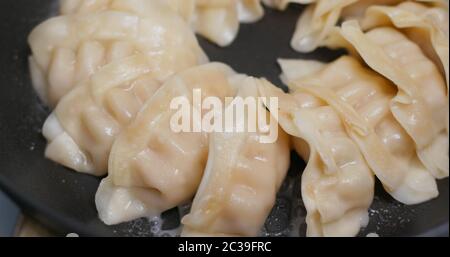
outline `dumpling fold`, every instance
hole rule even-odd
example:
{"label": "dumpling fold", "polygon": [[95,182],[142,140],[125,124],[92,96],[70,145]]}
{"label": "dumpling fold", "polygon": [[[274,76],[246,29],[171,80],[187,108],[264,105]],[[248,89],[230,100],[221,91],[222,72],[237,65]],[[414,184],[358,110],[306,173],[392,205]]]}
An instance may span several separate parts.
{"label": "dumpling fold", "polygon": [[[418,155],[414,142],[401,125],[394,117],[390,107],[390,103],[396,94],[395,86],[385,78],[365,68],[354,58],[345,56],[315,71],[309,75],[290,80],[290,87],[292,91],[310,94],[324,101],[339,114],[348,134],[358,146],[372,170],[382,183],[388,193],[401,202],[408,204],[414,204],[430,200],[438,195],[437,186],[434,178],[431,173],[421,161]],[[307,61],[298,61],[295,67],[289,67],[293,64],[281,61],[283,70],[290,70],[297,68],[318,65]]]}
{"label": "dumpling fold", "polygon": [[[179,73],[167,81],[146,103],[135,119],[118,137],[114,143],[109,159],[108,176],[101,184],[96,195],[96,203],[100,218],[107,224],[115,224],[146,216],[158,215],[191,199],[194,195],[201,180],[208,156],[208,133],[201,131],[197,132],[173,131],[173,125],[178,121],[174,119],[179,111],[171,108],[172,100],[181,97],[187,100],[183,106],[191,108],[191,130],[196,126],[200,126],[199,121],[193,118],[194,112],[203,117],[202,106],[195,102],[193,90],[201,90],[198,101],[213,96],[221,99],[234,96],[235,88],[231,82],[236,75],[234,71],[226,65],[218,63],[210,63],[201,66],[195,67]],[[123,200],[123,195],[127,195],[126,201]]]}
{"label": "dumpling fold", "polygon": [[[368,208],[372,202],[374,191],[374,177],[370,167],[358,145],[347,132],[346,126],[338,112],[323,100],[312,94],[295,89],[294,85],[302,82],[295,80],[314,74],[325,65],[315,62],[281,61],[285,73],[283,77],[286,82],[291,81],[292,94],[285,94],[281,90],[267,84],[260,87],[263,96],[278,97],[280,103],[278,117],[280,125],[288,134],[292,135],[295,148],[300,155],[307,161],[307,166],[302,175],[301,182],[302,197],[307,211],[307,236],[355,236],[359,231],[361,227],[366,225],[368,221]],[[272,106],[267,106],[271,113],[275,111]],[[304,69],[297,69],[304,66]]]}
{"label": "dumpling fold", "polygon": [[[263,16],[264,10],[259,0],[151,0],[154,2],[158,2],[166,5],[175,11],[199,34],[220,46],[226,46],[232,43],[237,36],[240,22],[248,23],[257,21]],[[60,9],[63,14],[78,13],[90,13],[111,9],[132,11],[141,15],[151,15],[143,6],[143,0],[62,0]],[[122,8],[120,2],[131,2]]]}
{"label": "dumpling fold", "polygon": [[[277,139],[273,142],[264,142],[261,137],[268,132],[263,132],[260,126],[254,125],[257,129],[253,131],[237,132],[214,132],[210,134],[208,160],[202,180],[195,197],[189,214],[182,219],[183,227],[182,236],[257,236],[261,230],[271,210],[275,203],[276,195],[289,167],[290,150],[288,136],[280,129],[278,130],[278,123],[274,120],[269,125],[271,130],[277,130]],[[258,123],[263,115],[265,123],[270,119],[269,114],[262,103],[258,103],[257,97],[259,97],[258,84],[263,83],[268,83],[267,81],[245,76],[239,84],[237,96],[246,99],[250,96],[258,105],[257,120],[252,120],[248,118],[255,113],[247,112],[241,122],[254,122]],[[231,104],[225,107],[224,113],[231,110],[237,106]]]}
{"label": "dumpling fold", "polygon": [[[30,67],[33,84],[42,100],[54,108],[61,98],[82,81],[87,79],[103,66],[113,61],[139,53],[147,54],[160,62],[162,76],[170,76],[172,70],[177,70],[197,64],[203,63],[208,60],[202,49],[200,48],[194,35],[182,19],[168,7],[155,1],[131,0],[127,1],[116,1],[117,9],[107,10],[95,13],[77,14],[54,17],[38,25],[29,36],[28,41],[32,51],[30,58]],[[136,2],[141,3],[146,11],[146,16],[130,12]]]}

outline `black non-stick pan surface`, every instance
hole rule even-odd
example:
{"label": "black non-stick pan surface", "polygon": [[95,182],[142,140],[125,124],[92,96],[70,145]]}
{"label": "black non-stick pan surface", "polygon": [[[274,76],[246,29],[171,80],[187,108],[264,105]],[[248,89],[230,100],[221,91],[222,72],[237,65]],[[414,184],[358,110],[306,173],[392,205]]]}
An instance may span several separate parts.
{"label": "black non-stick pan surface", "polygon": [[[114,226],[106,226],[97,217],[94,201],[94,196],[100,179],[68,170],[44,158],[45,141],[41,134],[41,127],[50,110],[41,104],[32,88],[29,75],[27,57],[30,53],[26,40],[28,34],[34,26],[57,12],[57,0],[32,1],[28,0],[1,0],[0,5],[0,187],[10,195],[22,207],[24,211],[49,227],[59,236],[74,232],[82,236],[152,236],[156,230],[154,223],[144,219]],[[299,58],[329,61],[337,58],[343,52],[334,52],[322,49],[310,54],[300,54],[293,51],[288,45],[294,30],[297,19],[302,10],[302,6],[291,6],[286,12],[280,12],[268,9],[264,18],[256,24],[242,25],[238,38],[229,48],[219,48],[200,38],[203,47],[212,60],[225,62],[240,72],[267,78],[279,86],[283,85],[278,78],[280,71],[276,64],[276,58]],[[449,203],[449,180],[439,181],[440,196],[436,199],[416,206],[406,206],[395,201],[377,185],[376,195],[370,213],[370,224],[360,232],[361,237],[373,232],[381,236],[413,236],[424,235],[429,236],[448,235]],[[299,157],[293,154],[291,169],[277,199],[277,203],[264,227],[262,235],[275,236],[297,235],[304,236],[306,227],[304,223],[305,210],[300,197],[300,176],[305,164]],[[162,230],[169,230],[177,227],[180,219],[177,210],[172,210],[163,214]]]}

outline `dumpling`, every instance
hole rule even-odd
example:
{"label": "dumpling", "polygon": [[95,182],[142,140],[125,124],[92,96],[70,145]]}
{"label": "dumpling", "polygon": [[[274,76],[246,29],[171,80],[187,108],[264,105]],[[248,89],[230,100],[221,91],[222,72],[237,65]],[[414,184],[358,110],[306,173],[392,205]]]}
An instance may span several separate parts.
{"label": "dumpling", "polygon": [[395,7],[391,6],[370,6],[361,22],[361,28],[365,31],[378,27],[393,25],[397,28],[402,30],[411,40],[418,44],[427,56],[432,60],[441,68],[442,72],[446,76],[447,88],[449,83],[449,72],[448,68],[449,58],[449,31],[448,27],[449,21],[448,8],[438,7],[431,7],[421,4],[413,2],[404,2]]}
{"label": "dumpling", "polygon": [[[325,66],[321,69],[299,79],[290,80],[290,88],[297,91],[311,94],[327,102],[340,116],[346,128],[348,134],[359,147],[372,170],[380,180],[388,193],[401,202],[407,204],[414,204],[430,200],[438,195],[437,186],[434,178],[421,162],[417,155],[414,142],[395,118],[390,109],[390,103],[396,93],[395,86],[381,76],[365,68],[354,59],[350,57],[342,57],[336,61]],[[282,64],[283,70],[290,70],[289,64]],[[302,62],[304,66],[310,66],[309,62]]]}
{"label": "dumpling", "polygon": [[75,14],[73,13],[83,14],[97,12],[106,10],[112,1],[113,0],[60,0],[60,12],[62,15]]}
{"label": "dumpling", "polygon": [[[270,122],[270,129],[278,131],[278,136],[275,142],[263,143],[261,139],[262,132],[259,128],[254,132],[249,131],[243,132],[214,132],[210,134],[208,162],[200,185],[193,202],[190,212],[182,219],[183,229],[182,236],[257,236],[275,203],[276,195],[289,167],[290,150],[288,136],[280,129],[278,130],[278,122]],[[243,98],[259,96],[257,84],[264,82],[247,76],[241,83],[237,96]],[[258,110],[258,115],[269,115],[262,103]],[[235,105],[228,105],[223,113],[234,109]],[[249,119],[245,118],[245,123],[249,123]]]}
{"label": "dumpling", "polygon": [[361,19],[364,15],[367,9],[375,5],[380,6],[391,6],[396,4],[400,4],[402,2],[420,2],[429,6],[438,6],[443,7],[447,5],[446,0],[389,0],[357,0],[354,4],[350,5],[343,9],[342,16],[344,20]]}
{"label": "dumpling", "polygon": [[[291,41],[291,46],[296,50],[300,52],[310,52],[321,46],[331,32],[333,28],[338,22],[342,15],[344,8],[367,1],[349,0],[339,0],[330,2],[326,0],[317,0],[306,8],[301,15],[298,21],[295,32]],[[396,1],[397,0],[392,0],[389,2]]]}
{"label": "dumpling", "polygon": [[447,177],[449,173],[448,138],[448,123],[449,107],[445,81],[436,65],[426,57],[418,46],[397,30],[389,27],[376,28],[366,33],[362,32],[356,21],[349,21],[342,24],[341,34],[356,50],[370,67],[393,82],[399,90],[397,95],[391,102],[391,110],[394,116],[415,142],[418,156],[427,169],[437,178]]}
{"label": "dumpling", "polygon": [[48,142],[45,154],[47,158],[77,171],[100,176],[105,174],[107,169],[107,161],[112,143],[123,127],[131,121],[140,109],[145,101],[159,88],[161,82],[158,78],[159,63],[152,63],[145,55],[135,55],[109,64],[93,75],[90,80],[85,80],[63,98],[46,121],[43,127],[43,133]]}
{"label": "dumpling", "polygon": [[[280,90],[266,83],[260,87],[261,95],[268,97],[279,97],[279,107],[267,106],[272,113],[279,110],[278,117],[280,125],[288,134],[292,135],[295,148],[300,155],[308,162],[301,179],[301,188],[302,196],[307,212],[306,220],[307,226],[307,236],[355,236],[359,231],[361,227],[366,225],[368,221],[368,209],[372,203],[374,192],[374,176],[358,147],[348,135],[339,115],[334,109],[318,98],[310,94],[295,91],[291,94],[285,94]],[[305,70],[298,70],[297,74],[293,69],[300,66],[298,62],[290,61],[288,67],[282,67],[291,70],[283,77],[290,81],[292,76],[304,76],[308,74],[307,70],[312,73],[320,67],[319,63],[312,61],[312,67],[305,65]]]}
{"label": "dumpling", "polygon": [[[300,18],[297,24],[297,27],[291,42],[291,46],[296,50],[300,52],[310,52],[314,50],[318,47],[323,46],[328,37],[333,31],[334,26],[342,19],[345,20],[357,18],[358,19],[363,16],[365,11],[368,7],[376,4],[379,5],[393,5],[402,2],[402,0],[338,0],[334,1],[324,0],[317,0],[305,9]],[[418,0],[416,1],[429,2],[442,2],[442,0],[432,0],[430,1]]]}
{"label": "dumpling", "polygon": [[[254,22],[260,19],[264,13],[260,0],[168,0],[164,1],[158,0],[153,0],[163,2],[179,13],[193,28],[198,33],[220,46],[227,46],[236,38],[239,28],[239,22]],[[119,10],[117,3],[125,0],[68,0],[62,1],[61,8],[61,13],[83,13],[109,9]],[[145,8],[137,7],[133,10],[140,15],[147,15]],[[133,0],[133,4],[137,6],[141,5],[140,0],[137,1]]]}
{"label": "dumpling", "polygon": [[259,20],[263,17],[264,13],[264,9],[262,5],[261,4],[261,0],[238,0],[237,3],[238,14],[239,20],[243,23],[251,23],[255,22]]}
{"label": "dumpling", "polygon": [[[258,21],[264,14],[264,10],[259,0],[189,0],[195,2],[194,10],[189,17],[185,16],[187,22],[193,27],[196,32],[211,41],[222,47],[230,45],[237,36],[239,29],[239,22],[249,23]],[[171,0],[171,5],[173,6],[186,5],[185,0]]]}
{"label": "dumpling", "polygon": [[[153,58],[160,60],[162,76],[169,76],[173,70],[178,70],[207,61],[207,57],[200,48],[195,37],[189,28],[171,9],[152,1],[145,1],[148,12],[147,16],[138,16],[129,12],[109,11],[79,15],[69,15],[52,18],[37,26],[31,33],[28,39],[32,52],[30,59],[30,68],[34,85],[42,99],[52,107],[78,83],[92,75],[102,66],[115,60],[132,55],[139,52],[147,54]],[[137,0],[131,1],[117,1],[124,8]]]}
{"label": "dumpling", "polygon": [[[157,215],[191,199],[194,195],[200,182],[206,163],[208,155],[208,133],[184,132],[175,132],[172,128],[172,118],[176,117],[177,111],[171,108],[171,101],[178,97],[186,97],[189,101],[187,105],[201,113],[201,106],[193,105],[193,90],[201,89],[201,100],[209,96],[222,98],[235,96],[236,89],[231,82],[236,73],[227,66],[219,63],[211,63],[189,69],[174,76],[166,82],[144,106],[134,121],[122,132],[113,145],[109,159],[108,176],[102,183],[96,195],[96,204],[101,220],[107,224],[115,224],[146,216]],[[191,124],[191,129],[200,124]]]}
{"label": "dumpling", "polygon": [[207,1],[201,1],[197,3],[195,15],[189,22],[191,23],[197,33],[220,46],[224,47],[232,43],[236,37],[239,29],[239,23],[237,9],[236,5],[231,1],[215,1],[218,3],[210,3]]}

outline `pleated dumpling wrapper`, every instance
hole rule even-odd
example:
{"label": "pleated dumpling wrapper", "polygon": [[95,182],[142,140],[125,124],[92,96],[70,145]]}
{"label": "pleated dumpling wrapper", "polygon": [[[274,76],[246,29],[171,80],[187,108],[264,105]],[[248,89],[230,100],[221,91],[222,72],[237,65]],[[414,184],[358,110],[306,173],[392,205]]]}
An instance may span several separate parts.
{"label": "pleated dumpling wrapper", "polygon": [[[189,0],[195,2],[195,9],[194,14],[190,16],[187,20],[193,26],[197,33],[220,46],[224,47],[229,45],[233,42],[237,35],[240,27],[239,23],[242,22],[246,23],[258,21],[264,15],[264,10],[259,0]],[[179,5],[180,2],[184,2],[186,0],[171,0]]]}
{"label": "pleated dumpling wrapper", "polygon": [[[246,112],[234,125],[233,129],[228,132],[214,132],[210,134],[208,162],[200,185],[193,202],[190,212],[182,219],[183,229],[182,236],[257,236],[261,230],[269,214],[275,203],[276,195],[289,167],[290,151],[288,136],[278,127],[278,123],[275,118],[270,116],[262,102],[258,102],[259,93],[257,85],[264,80],[243,76],[237,96],[251,106],[255,112]],[[224,113],[230,113],[237,109],[239,105],[231,104],[224,108]],[[262,136],[270,134],[279,135],[266,142]],[[238,124],[247,128],[243,131],[237,129]],[[249,122],[255,122],[254,129],[250,129]],[[271,132],[262,130],[268,125]]]}
{"label": "pleated dumpling wrapper", "polygon": [[33,84],[41,99],[52,107],[78,83],[92,75],[101,67],[115,60],[135,54],[139,52],[147,54],[160,62],[160,75],[166,77],[175,70],[179,70],[207,61],[207,57],[199,46],[197,40],[191,30],[175,12],[166,6],[155,1],[133,0],[117,1],[117,9],[132,9],[134,1],[144,2],[147,13],[146,17],[125,11],[110,10],[94,13],[68,15],[51,18],[37,26],[31,33],[28,39],[32,52],[30,59],[30,68],[32,76]]}
{"label": "pleated dumpling wrapper", "polygon": [[[323,46],[327,40],[327,38],[333,31],[334,26],[342,19],[345,20],[356,18],[358,19],[363,16],[366,9],[373,5],[394,5],[403,1],[401,0],[337,0],[333,1],[327,0],[317,0],[306,8],[298,21],[295,32],[290,45],[296,50],[300,52],[310,52],[314,50],[318,47]],[[415,0],[420,2],[437,3],[442,3],[446,0]]]}
{"label": "pleated dumpling wrapper", "polygon": [[[156,1],[163,2],[179,13],[184,19],[198,33],[220,46],[226,46],[232,43],[236,37],[239,29],[239,22],[254,22],[260,19],[264,13],[260,0],[151,0]],[[72,13],[85,13],[114,8],[115,2],[127,0],[63,0],[61,3],[61,11],[63,14]],[[144,16],[147,10],[138,6],[141,0],[138,1],[132,0],[138,7],[133,9]]]}
{"label": "pleated dumpling wrapper", "polygon": [[[347,133],[338,113],[326,103],[313,95],[300,92],[295,92],[291,94],[286,94],[279,89],[265,83],[260,89],[262,95],[268,97],[278,97],[279,101],[278,114],[280,126],[289,134],[293,136],[293,141],[296,151],[308,162],[301,179],[301,188],[302,198],[307,211],[306,221],[307,225],[307,236],[356,236],[362,226],[368,225],[368,209],[372,203],[374,192],[374,176],[357,145]],[[295,74],[301,76],[313,72],[320,66],[314,64],[308,68],[305,64],[303,69],[297,70]],[[269,104],[268,108],[271,112],[276,111]]]}
{"label": "pleated dumpling wrapper", "polygon": [[448,95],[449,77],[449,15],[448,8],[440,6],[430,6],[414,2],[405,2],[395,6],[372,6],[368,8],[364,17],[361,22],[361,28],[365,31],[378,27],[387,26],[394,26],[402,31],[413,41],[419,45],[425,54],[439,66],[443,74],[445,74],[447,85],[447,93]]}
{"label": "pleated dumpling wrapper", "polygon": [[[198,128],[202,123],[194,117],[202,118],[202,103],[205,98],[212,96],[222,100],[226,97],[233,97],[237,91],[232,79],[238,75],[226,65],[218,63],[212,63],[188,69],[174,76],[165,83],[145,105],[136,118],[121,134],[116,140],[112,148],[109,160],[108,177],[102,181],[96,195],[96,204],[101,220],[107,224],[115,224],[135,219],[141,217],[158,215],[167,210],[175,207],[192,199],[200,183],[208,156],[208,134]],[[179,107],[172,105],[172,101],[181,97],[185,98],[182,105],[186,109],[191,108],[191,117],[192,121],[189,127],[193,132],[178,131],[172,126],[177,123],[181,111],[170,107]],[[201,94],[193,94],[194,90],[201,90]]]}
{"label": "pleated dumpling wrapper", "polygon": [[115,137],[120,133],[121,129],[131,122],[144,103],[159,87],[162,81],[156,79],[160,63],[152,63],[145,55],[136,55],[110,63],[94,74],[89,80],[85,80],[64,97],[46,121],[43,127],[43,133],[48,143],[45,153],[46,157],[56,162],[79,172],[100,176],[106,174],[109,152]]}
{"label": "pleated dumpling wrapper", "polygon": [[449,154],[448,129],[449,103],[444,76],[439,71],[438,66],[425,56],[417,44],[408,39],[404,34],[390,27],[383,27],[374,29],[366,33],[362,31],[357,21],[348,21],[343,23],[340,31],[341,35],[371,68],[393,82],[398,87],[398,93],[391,103],[391,110],[395,117],[415,142],[417,152],[420,159],[427,169],[437,178],[449,177]]}
{"label": "pleated dumpling wrapper", "polygon": [[[328,103],[341,117],[348,133],[352,139],[359,147],[372,170],[382,183],[387,192],[400,202],[407,204],[417,204],[435,198],[438,194],[435,178],[431,174],[421,162],[417,154],[414,142],[393,115],[390,108],[390,104],[396,93],[396,88],[392,83],[374,72],[363,67],[358,61],[351,57],[343,57],[328,65],[322,64],[322,68],[311,74],[300,79],[290,79],[290,86],[293,90],[311,94]],[[318,65],[307,61],[298,61],[296,62],[282,62],[283,71],[288,74],[297,69],[309,69],[304,67]]]}

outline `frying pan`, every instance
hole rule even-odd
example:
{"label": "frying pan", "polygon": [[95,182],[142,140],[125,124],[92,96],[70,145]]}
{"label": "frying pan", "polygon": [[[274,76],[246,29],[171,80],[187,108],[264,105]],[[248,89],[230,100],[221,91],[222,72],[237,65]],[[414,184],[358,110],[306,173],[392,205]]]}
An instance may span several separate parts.
{"label": "frying pan", "polygon": [[[164,231],[175,229],[179,224],[179,212],[175,209],[163,214],[162,223],[143,219],[114,226],[106,226],[98,219],[94,201],[94,196],[100,179],[71,171],[44,158],[45,141],[41,134],[41,126],[50,112],[39,100],[32,88],[28,70],[27,57],[30,53],[26,40],[28,34],[34,26],[57,12],[58,1],[54,0],[31,1],[27,0],[1,0],[0,5],[0,100],[0,187],[14,199],[23,209],[25,213],[35,218],[60,235],[75,232],[82,236],[165,236]],[[265,77],[277,85],[284,87],[278,78],[280,71],[276,64],[276,58],[298,58],[331,61],[344,53],[322,49],[310,54],[300,54],[293,51],[288,45],[294,30],[297,18],[304,7],[292,5],[287,11],[283,12],[268,9],[264,18],[256,24],[242,25],[238,38],[230,47],[220,48],[200,38],[200,43],[212,60],[225,62],[240,72],[260,77]],[[438,198],[420,205],[406,206],[394,200],[377,185],[375,198],[370,211],[370,224],[359,233],[361,237],[373,232],[381,236],[448,236],[449,202],[449,183],[446,179],[438,182],[440,193]],[[272,236],[305,235],[305,211],[300,194],[300,176],[305,164],[297,155],[292,154],[292,164],[288,175],[277,197],[277,203],[263,229],[262,235]]]}

